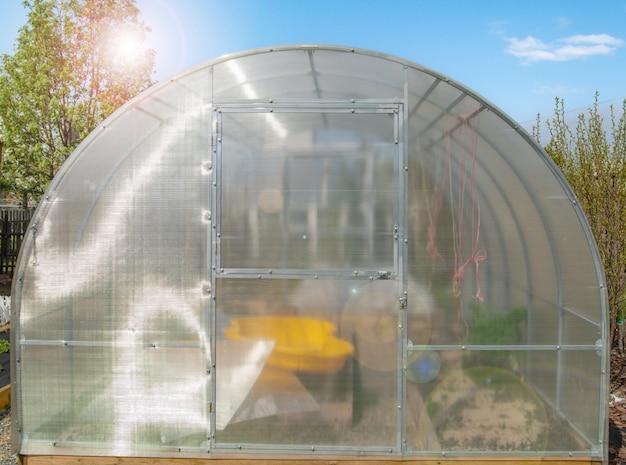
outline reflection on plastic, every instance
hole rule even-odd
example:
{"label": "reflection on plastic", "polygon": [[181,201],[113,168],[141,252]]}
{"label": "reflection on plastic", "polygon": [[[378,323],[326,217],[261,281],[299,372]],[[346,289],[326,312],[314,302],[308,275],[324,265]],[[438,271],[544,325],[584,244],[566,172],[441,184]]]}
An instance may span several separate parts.
{"label": "reflection on plastic", "polygon": [[439,374],[441,367],[441,361],[439,355],[434,351],[427,350],[417,355],[410,355],[408,364],[407,365],[407,377],[413,382],[422,384],[423,383],[427,383],[435,379]]}
{"label": "reflection on plastic", "polygon": [[220,341],[217,347],[217,358],[218,362],[216,384],[217,407],[216,412],[216,429],[221,430],[225,428],[240,408],[259,376],[274,346],[274,342],[270,340],[258,340],[254,341]]}
{"label": "reflection on plastic", "polygon": [[[348,300],[341,317],[341,330],[343,335],[353,341],[355,348],[355,358],[363,365],[378,371],[393,371],[398,369],[398,347],[399,313],[400,307],[397,283],[393,281],[376,281],[357,289]],[[408,291],[407,332],[409,340],[416,345],[427,345],[431,335],[431,314],[434,306],[429,293],[422,287],[413,283]]]}

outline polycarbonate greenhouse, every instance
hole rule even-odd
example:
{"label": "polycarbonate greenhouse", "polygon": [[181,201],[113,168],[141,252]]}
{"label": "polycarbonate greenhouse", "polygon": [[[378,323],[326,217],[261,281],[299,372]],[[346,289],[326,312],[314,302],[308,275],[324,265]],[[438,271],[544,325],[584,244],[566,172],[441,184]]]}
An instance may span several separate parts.
{"label": "polycarbonate greenhouse", "polygon": [[383,463],[489,459],[594,463],[607,462],[607,307],[602,266],[589,228],[568,184],[543,150],[505,114],[464,86],[410,61],[370,51],[330,46],[301,45],[263,49],[219,57],[151,88],[115,112],[80,145],[53,181],[34,216],[20,256],[14,284],[12,326],[14,443],[25,464],[60,463],[65,455],[89,457],[90,463],[142,462],[168,463],[177,458],[216,461],[263,459],[265,464],[287,460]]}

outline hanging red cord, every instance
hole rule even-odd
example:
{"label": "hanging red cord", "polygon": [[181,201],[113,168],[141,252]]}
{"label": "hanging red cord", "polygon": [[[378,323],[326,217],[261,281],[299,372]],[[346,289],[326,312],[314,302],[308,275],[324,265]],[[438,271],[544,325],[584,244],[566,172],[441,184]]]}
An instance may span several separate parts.
{"label": "hanging red cord", "polygon": [[[447,156],[437,195],[436,204],[432,215],[429,208],[429,222],[427,252],[431,260],[444,261],[437,247],[437,230],[446,188],[449,192],[452,226],[452,235],[454,247],[454,270],[452,280],[452,293],[456,298],[461,296],[463,281],[467,268],[473,264],[475,272],[476,288],[474,296],[479,302],[483,300],[480,280],[479,263],[487,259],[487,251],[480,248],[480,234],[481,220],[480,201],[477,195],[476,170],[476,162],[478,139],[479,110],[468,117],[463,119],[462,123],[446,129],[447,139]],[[464,258],[464,232],[466,228],[466,220],[469,216],[470,220],[471,242],[469,257]],[[460,148],[458,157],[453,161],[452,134],[461,128],[459,139]],[[468,177],[467,163],[471,157],[471,167],[469,179],[469,204],[466,209],[466,198]],[[453,163],[456,170],[458,180],[456,193],[452,187]],[[470,122],[475,122],[473,127]]]}
{"label": "hanging red cord", "polygon": [[[480,201],[477,195],[476,172],[476,164],[479,115],[475,115],[472,119],[476,127],[473,127],[466,119],[462,126],[461,142],[470,141],[470,154],[461,147],[462,155],[459,155],[458,164],[458,171],[460,175],[460,181],[458,185],[456,222],[453,214],[453,228],[455,255],[455,270],[453,274],[453,294],[458,298],[461,294],[463,280],[468,266],[474,264],[475,270],[476,290],[473,298],[483,301],[480,282],[479,263],[487,258],[487,251],[480,248],[480,234],[481,220]],[[471,236],[470,256],[465,259],[463,254],[465,224],[468,214],[472,223],[469,225]],[[471,156],[471,170],[469,191],[470,195],[468,208],[465,210],[465,200],[467,173],[466,164]],[[453,155],[449,150],[449,158]]]}
{"label": "hanging red cord", "polygon": [[433,214],[431,214],[430,208],[428,209],[429,217],[428,241],[427,248],[427,252],[430,260],[443,262],[444,260],[437,247],[437,229],[444,199],[444,194],[446,190],[448,177],[450,172],[451,152],[449,132],[449,128],[446,128],[447,140],[447,152],[446,163],[441,178],[440,186],[438,190],[435,208]]}

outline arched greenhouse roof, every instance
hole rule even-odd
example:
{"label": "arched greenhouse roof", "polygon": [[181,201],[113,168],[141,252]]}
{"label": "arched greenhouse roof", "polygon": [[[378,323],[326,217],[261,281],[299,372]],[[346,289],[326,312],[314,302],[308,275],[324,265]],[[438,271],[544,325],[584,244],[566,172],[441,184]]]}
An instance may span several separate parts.
{"label": "arched greenhouse roof", "polygon": [[[474,370],[467,355],[511,353],[512,357],[471,359],[514,376],[571,426],[572,441],[529,439],[533,451],[604,457],[607,312],[602,267],[589,227],[564,177],[537,143],[502,111],[463,85],[408,60],[371,51],[333,46],[301,45],[261,49],[220,57],[156,85],[120,108],[82,143],[56,176],[35,214],[19,260],[13,303],[15,355],[21,361],[14,381],[21,454],[84,454],[102,448],[118,455],[160,454],[174,443],[195,457],[208,449],[228,451],[233,443],[262,444],[274,452],[309,447],[310,440],[337,453],[438,453],[446,449],[461,454],[477,450],[457,438],[448,444],[442,431],[434,443],[409,432],[425,428],[394,407],[411,403],[413,392],[428,406],[435,402],[437,390],[432,384]],[[324,413],[325,398],[298,373],[299,397],[265,417],[250,399],[262,377],[258,369],[247,384],[228,389],[221,382],[241,363],[249,367],[252,354],[234,343],[243,338],[239,318],[287,317],[332,325],[322,331],[348,344],[337,368],[351,359],[363,380],[374,372],[380,409],[392,412],[389,428],[381,434],[379,424],[327,438],[307,419],[282,437],[269,419],[289,408]],[[88,424],[86,437],[72,442],[62,452],[48,445],[77,423]],[[338,384],[350,391],[351,405],[362,407],[361,422],[368,421],[367,397],[352,379]],[[411,375],[411,363],[429,356],[430,379]],[[66,381],[48,384],[38,376],[52,366]],[[514,443],[507,451],[529,454],[528,445]],[[106,414],[98,413],[96,399],[112,406]],[[477,449],[487,454],[501,450],[484,444]],[[266,426],[267,438],[255,436],[259,424]],[[256,348],[268,361],[272,347]],[[323,359],[321,372],[335,373]],[[37,401],[46,393],[46,409]]]}

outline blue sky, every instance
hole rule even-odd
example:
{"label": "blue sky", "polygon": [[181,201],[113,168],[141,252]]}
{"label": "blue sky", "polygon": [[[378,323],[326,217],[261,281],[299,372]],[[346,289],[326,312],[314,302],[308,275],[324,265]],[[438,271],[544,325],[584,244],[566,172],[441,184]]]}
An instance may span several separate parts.
{"label": "blue sky", "polygon": [[[566,110],[574,117],[593,102],[596,90],[600,93],[601,108],[612,104],[620,108],[626,92],[626,0],[598,0],[594,3],[585,0],[521,1],[497,0],[451,0],[444,2],[417,0],[374,1],[367,0],[137,0],[144,21],[152,29],[148,45],[156,50],[156,79],[161,80],[202,62],[224,54],[262,47],[304,43],[341,45],[375,50],[408,59],[446,75],[481,95],[529,130],[539,112],[544,120],[553,114],[555,96],[565,99]],[[0,33],[0,53],[11,53],[20,28],[27,18],[21,0],[0,0],[0,13],[3,23]]]}

